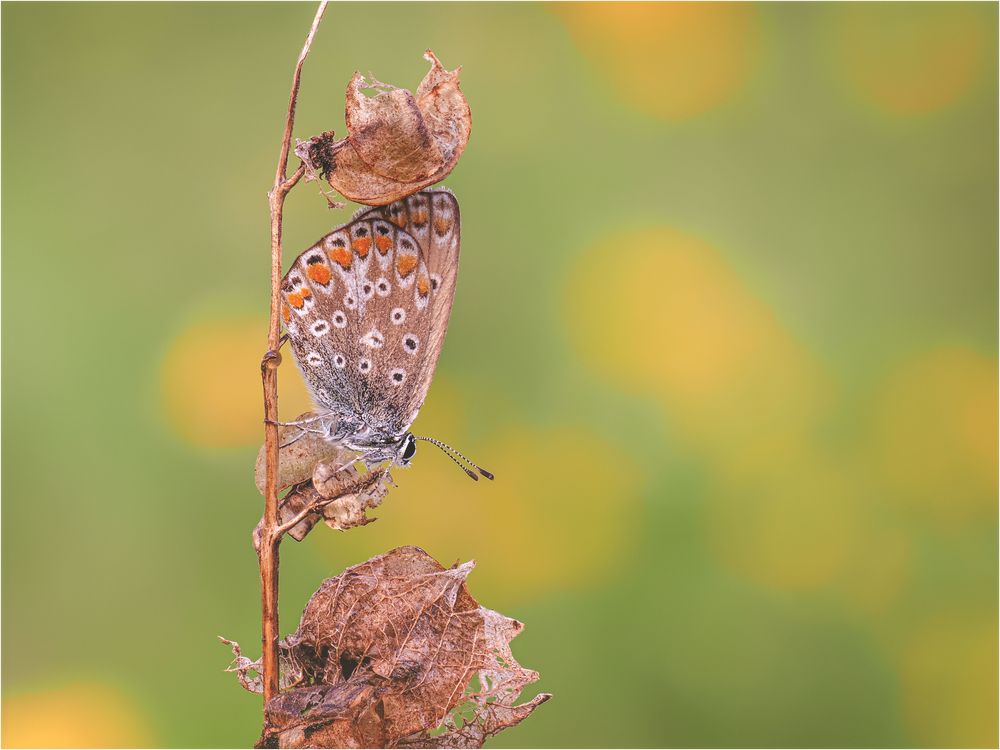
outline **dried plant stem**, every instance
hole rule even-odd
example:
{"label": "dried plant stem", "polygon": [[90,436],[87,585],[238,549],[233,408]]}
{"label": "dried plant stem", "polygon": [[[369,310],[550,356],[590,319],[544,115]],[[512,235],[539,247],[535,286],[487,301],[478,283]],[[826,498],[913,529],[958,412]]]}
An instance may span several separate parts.
{"label": "dried plant stem", "polygon": [[262,646],[263,696],[265,704],[279,692],[278,642],[279,638],[278,607],[278,592],[279,550],[277,481],[278,471],[278,443],[277,368],[281,361],[279,352],[280,318],[280,286],[282,274],[282,216],[285,196],[304,174],[304,167],[300,166],[290,177],[286,177],[287,166],[302,68],[327,5],[327,0],[320,3],[295,67],[281,147],[273,188],[268,195],[271,227],[271,292],[268,349],[261,363],[264,396],[266,464],[265,507],[260,547],[258,552],[262,591]]}

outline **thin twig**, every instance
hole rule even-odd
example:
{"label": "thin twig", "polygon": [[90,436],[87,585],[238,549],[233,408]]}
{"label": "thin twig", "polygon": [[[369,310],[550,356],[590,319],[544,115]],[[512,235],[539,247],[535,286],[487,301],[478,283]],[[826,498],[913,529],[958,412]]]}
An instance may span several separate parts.
{"label": "thin twig", "polygon": [[279,692],[278,632],[278,579],[280,535],[275,533],[278,525],[278,500],[277,496],[278,448],[277,368],[282,360],[279,351],[280,318],[280,291],[282,260],[282,215],[285,196],[304,174],[306,167],[300,166],[291,177],[286,178],[287,166],[302,68],[327,5],[327,0],[321,0],[295,67],[279,157],[273,187],[268,195],[271,227],[271,290],[268,350],[261,362],[265,418],[266,474],[264,522],[262,528],[259,558],[262,593],[262,658],[264,707]]}

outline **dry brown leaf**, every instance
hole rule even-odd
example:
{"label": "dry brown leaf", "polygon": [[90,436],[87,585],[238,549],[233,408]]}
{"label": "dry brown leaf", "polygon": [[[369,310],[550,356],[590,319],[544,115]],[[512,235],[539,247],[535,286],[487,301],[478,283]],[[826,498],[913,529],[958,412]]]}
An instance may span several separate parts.
{"label": "dry brown leaf", "polygon": [[513,657],[509,644],[523,629],[523,623],[482,607],[485,631],[485,639],[492,657],[478,673],[472,684],[466,689],[463,702],[452,711],[437,730],[420,732],[399,742],[398,747],[425,748],[479,748],[490,737],[506,728],[517,724],[550,698],[552,694],[542,693],[526,703],[515,704],[516,699],[527,685],[536,681],[539,676],[537,672],[522,668]]}
{"label": "dry brown leaf", "polygon": [[[316,464],[320,462],[331,462],[337,465],[345,463],[356,453],[313,432],[308,432],[299,426],[281,426],[278,433],[279,453],[278,491],[311,479]],[[265,494],[266,446],[261,445],[255,467],[255,483],[261,495]],[[300,422],[316,416],[316,412],[306,412],[292,421]],[[321,424],[309,424],[309,428],[320,429]]]}
{"label": "dry brown leaf", "polygon": [[[336,140],[332,131],[298,144],[294,151],[312,171],[321,173],[337,191],[352,201],[370,205],[384,205],[403,198],[443,179],[452,171],[467,144],[471,131],[471,111],[458,82],[460,69],[446,71],[431,50],[427,50],[424,56],[432,66],[417,89],[416,94],[355,74],[347,87],[345,117],[348,132],[347,139]],[[374,97],[365,96],[363,89],[380,89]]]}
{"label": "dry brown leaf", "polygon": [[354,463],[347,466],[335,466],[331,463],[321,463],[316,465],[313,475],[312,486],[321,497],[329,501],[323,503],[321,510],[325,523],[331,528],[343,530],[367,524],[375,520],[367,517],[366,512],[378,506],[387,493],[392,480],[388,470],[377,469],[362,474]]}
{"label": "dry brown leaf", "polygon": [[[314,507],[316,511],[306,515],[286,533],[301,542],[321,519],[331,528],[342,530],[368,524],[375,520],[367,517],[366,512],[380,504],[393,480],[385,469],[362,473],[354,462],[358,453],[297,426],[279,427],[279,463],[278,490],[291,486],[291,490],[279,501],[278,524],[284,525],[309,508]],[[263,493],[265,465],[265,447],[261,446],[254,475],[258,488]],[[263,518],[253,532],[254,547],[259,548]],[[309,411],[293,421],[302,422],[315,414]]]}
{"label": "dry brown leaf", "polygon": [[[262,747],[480,747],[487,737],[522,720],[550,696],[543,694],[520,706],[515,703],[523,687],[537,679],[537,673],[521,668],[510,653],[509,642],[523,627],[521,623],[481,607],[469,593],[464,582],[475,563],[445,569],[418,547],[403,547],[374,558],[324,582],[307,604],[297,631],[280,642],[283,686],[293,686],[268,702]],[[240,656],[234,644],[237,661],[232,668],[246,688],[258,692],[259,680],[247,676],[260,665]]]}

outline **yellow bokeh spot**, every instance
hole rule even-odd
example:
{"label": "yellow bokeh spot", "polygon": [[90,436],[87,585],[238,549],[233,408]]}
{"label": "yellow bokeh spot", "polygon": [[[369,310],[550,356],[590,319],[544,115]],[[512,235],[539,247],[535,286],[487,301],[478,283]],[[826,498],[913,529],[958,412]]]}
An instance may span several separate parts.
{"label": "yellow bokeh spot", "polygon": [[[472,592],[490,607],[500,607],[569,588],[602,585],[620,575],[637,540],[642,479],[635,464],[617,448],[587,429],[554,428],[541,430],[524,426],[471,448],[459,435],[434,432],[480,461],[496,475],[495,481],[472,481],[434,447],[422,442],[412,468],[393,471],[400,486],[389,493],[378,513],[380,520],[360,533],[321,539],[320,544],[341,562],[347,545],[352,556],[362,561],[374,549],[384,549],[403,544],[418,544],[446,565],[458,560],[476,559],[479,564],[469,581]],[[430,432],[427,423],[420,424],[422,433]]]}
{"label": "yellow bokeh spot", "polygon": [[[199,447],[221,448],[253,446],[263,442],[263,414],[260,360],[266,348],[267,320],[254,316],[236,319],[201,321],[180,332],[170,344],[162,362],[160,377],[160,396],[162,412],[169,425],[184,440]],[[289,419],[311,408],[311,403],[288,344],[282,350],[284,361],[279,371],[279,406],[281,417]]]}
{"label": "yellow bokeh spot", "polygon": [[901,670],[904,715],[916,745],[928,747],[996,747],[998,743],[998,667],[997,621],[995,614],[954,613],[950,616],[940,616],[922,624],[903,644],[901,654]]}
{"label": "yellow bokeh spot", "polygon": [[566,305],[568,330],[588,364],[618,386],[658,396],[669,409],[672,420],[692,439],[716,452],[729,452],[733,461],[742,461],[746,450],[771,450],[776,443],[799,443],[829,406],[833,388],[823,372],[768,307],[751,292],[715,249],[702,240],[664,226],[615,236],[620,249],[613,264],[607,264],[606,243],[600,241],[577,262],[569,286]]}
{"label": "yellow bokeh spot", "polygon": [[615,237],[620,251],[610,266],[601,241],[576,263],[567,294],[567,327],[585,361],[611,383],[656,399],[664,408],[669,425],[701,455],[715,481],[707,497],[708,542],[721,563],[763,585],[799,591],[829,584],[844,570],[859,522],[848,475],[828,459],[815,437],[834,400],[834,387],[823,369],[777,318],[773,310],[753,294],[714,248],[698,239],[669,228],[653,228]]}
{"label": "yellow bokeh spot", "polygon": [[927,3],[904,5],[871,3],[859,4],[848,3],[831,8],[839,21],[833,25],[835,62],[854,86],[877,107],[892,114],[909,115],[931,112],[953,104],[968,92],[988,61],[989,35],[995,32],[996,16],[983,12],[973,4],[953,3]]}
{"label": "yellow bokeh spot", "polygon": [[755,67],[760,45],[757,10],[752,4],[730,3],[558,3],[550,6],[566,23],[574,40],[626,102],[640,111],[668,120],[679,120],[699,114],[723,102],[743,85]]}
{"label": "yellow bokeh spot", "polygon": [[955,525],[995,516],[997,508],[998,403],[996,359],[965,348],[954,347],[932,351],[906,364],[888,378],[881,389],[874,412],[874,442],[870,454],[876,465],[876,474],[883,479],[896,501],[932,520]]}
{"label": "yellow bokeh spot", "polygon": [[125,695],[107,685],[98,683],[81,683],[41,692],[8,695],[6,690],[2,704],[2,746],[6,748],[85,748],[154,747],[155,742],[145,721]]}

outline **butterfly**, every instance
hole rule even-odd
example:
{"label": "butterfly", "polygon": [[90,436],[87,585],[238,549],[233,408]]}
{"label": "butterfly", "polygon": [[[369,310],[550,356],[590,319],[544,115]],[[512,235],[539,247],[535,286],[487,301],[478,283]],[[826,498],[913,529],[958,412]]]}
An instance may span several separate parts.
{"label": "butterfly", "polygon": [[369,467],[389,460],[390,465],[407,466],[415,454],[417,439],[435,443],[473,479],[479,479],[457,456],[491,480],[492,475],[440,440],[412,435],[409,429],[425,400],[445,337],[454,298],[460,250],[460,216],[458,202],[450,189],[426,189],[386,206],[360,209],[349,223],[339,226],[297,257],[281,282],[282,317],[291,347],[306,384],[321,412],[305,421],[291,423],[355,450]]}

